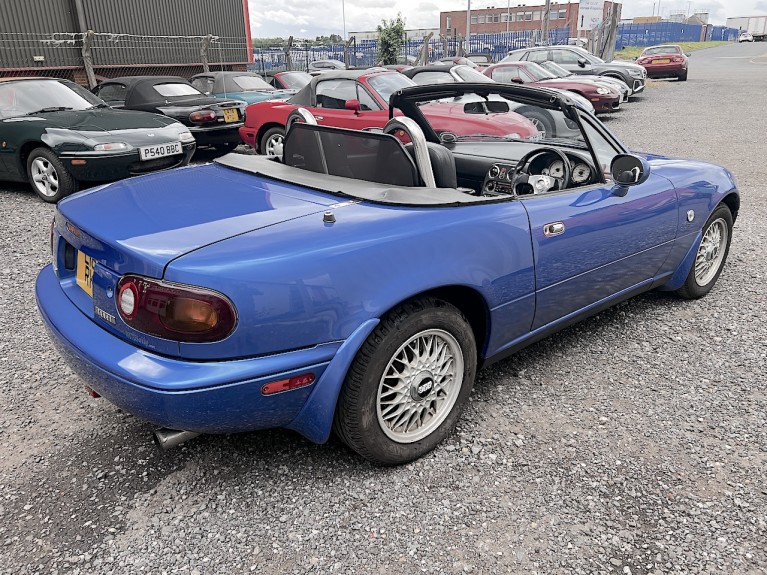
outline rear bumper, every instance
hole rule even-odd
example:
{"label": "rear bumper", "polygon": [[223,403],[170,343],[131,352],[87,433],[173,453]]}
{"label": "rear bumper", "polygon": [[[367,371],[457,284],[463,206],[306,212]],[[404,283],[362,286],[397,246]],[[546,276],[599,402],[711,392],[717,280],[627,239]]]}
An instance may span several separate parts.
{"label": "rear bumper", "polygon": [[[148,352],[110,334],[87,317],[67,298],[52,268],[49,264],[39,273],[36,283],[37,304],[52,341],[71,367],[89,387],[123,410],[158,426],[204,433],[226,433],[289,426],[317,441],[327,439],[338,391],[345,375],[345,362],[333,361],[344,343],[334,342],[300,350],[244,360],[199,362],[166,357]],[[262,385],[312,372],[316,382],[305,387],[271,395],[262,394]],[[311,411],[299,419],[303,406],[317,404],[318,397],[326,405],[332,405],[328,414]],[[330,366],[330,378],[323,377]]]}
{"label": "rear bumper", "polygon": [[687,72],[687,63],[669,63],[671,64],[650,65],[646,65],[648,77],[653,78],[676,77]]}
{"label": "rear bumper", "polygon": [[240,140],[239,129],[243,126],[242,122],[227,125],[210,127],[190,127],[189,129],[194,136],[198,145],[235,144],[239,144]]}
{"label": "rear bumper", "polygon": [[80,181],[101,182],[116,180],[145,173],[178,167],[188,164],[196,148],[196,143],[182,144],[182,153],[153,160],[141,161],[137,150],[118,154],[107,154],[91,152],[60,153],[59,158],[74,178]]}

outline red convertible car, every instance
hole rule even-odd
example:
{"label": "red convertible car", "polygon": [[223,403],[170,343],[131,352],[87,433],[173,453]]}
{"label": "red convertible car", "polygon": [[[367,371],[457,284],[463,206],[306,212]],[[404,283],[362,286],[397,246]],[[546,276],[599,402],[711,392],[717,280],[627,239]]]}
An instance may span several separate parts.
{"label": "red convertible car", "polygon": [[671,77],[675,77],[681,81],[686,81],[688,73],[688,57],[679,45],[661,45],[645,48],[635,62],[644,67],[647,71],[648,77],[654,78]]}
{"label": "red convertible car", "polygon": [[[383,128],[389,119],[389,97],[396,91],[415,85],[413,81],[399,73],[392,71],[355,70],[351,71],[329,72],[319,75],[286,102],[269,101],[253,104],[247,108],[246,120],[240,131],[241,139],[264,155],[281,156],[288,115],[297,108],[302,107],[310,111],[321,125],[360,130],[374,128]],[[457,135],[482,133],[491,136],[500,136],[515,139],[524,139],[539,133],[534,124],[522,115],[499,108],[489,109],[478,107],[476,102],[470,102],[450,100],[427,104],[422,111],[438,132],[450,132]]]}
{"label": "red convertible car", "polygon": [[576,93],[588,99],[592,104],[596,114],[617,110],[620,106],[621,94],[617,91],[605,86],[598,85],[591,81],[557,78],[536,63],[525,61],[513,61],[491,65],[483,71],[485,75],[500,83],[516,83],[539,87],[562,89]]}

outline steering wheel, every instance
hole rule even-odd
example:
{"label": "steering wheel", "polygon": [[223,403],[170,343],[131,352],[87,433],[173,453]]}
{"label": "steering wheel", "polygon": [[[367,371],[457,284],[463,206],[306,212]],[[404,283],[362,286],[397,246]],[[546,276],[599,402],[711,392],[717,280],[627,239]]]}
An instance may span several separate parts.
{"label": "steering wheel", "polygon": [[[569,158],[558,149],[545,147],[533,150],[522,157],[517,163],[512,173],[509,177],[512,189],[517,195],[527,193],[537,194],[546,192],[553,189],[560,190],[564,189],[570,182],[572,169]],[[536,159],[546,155],[554,155],[563,165],[561,177],[543,174],[532,174],[528,171],[530,166]],[[519,187],[528,184],[533,189],[520,191]],[[557,160],[552,160],[550,166]]]}

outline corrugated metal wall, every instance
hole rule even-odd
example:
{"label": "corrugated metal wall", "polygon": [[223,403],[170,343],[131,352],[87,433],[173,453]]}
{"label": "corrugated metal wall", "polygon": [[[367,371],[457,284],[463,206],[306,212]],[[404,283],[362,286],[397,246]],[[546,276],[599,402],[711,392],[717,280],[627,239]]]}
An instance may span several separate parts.
{"label": "corrugated metal wall", "polygon": [[[210,45],[209,62],[248,62],[247,36],[250,32],[246,27],[242,0],[82,0],[86,27],[97,33],[93,49],[94,66],[162,65],[200,63],[201,38],[178,38],[185,36],[204,36],[209,34],[220,38]],[[0,0],[0,68],[82,66],[80,37],[75,35],[81,32],[77,18],[74,0]],[[139,38],[147,35],[160,38]]]}
{"label": "corrugated metal wall", "polygon": [[71,0],[0,0],[0,68],[63,66],[81,66],[80,50],[71,34],[79,32]]}

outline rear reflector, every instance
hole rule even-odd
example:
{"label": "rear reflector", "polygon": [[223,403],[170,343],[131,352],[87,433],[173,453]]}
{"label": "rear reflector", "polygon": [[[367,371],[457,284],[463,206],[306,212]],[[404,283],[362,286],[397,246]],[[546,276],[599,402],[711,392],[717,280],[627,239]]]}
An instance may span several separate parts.
{"label": "rear reflector", "polygon": [[315,381],[315,377],[313,373],[307,373],[287,379],[269,383],[262,386],[261,391],[263,395],[269,395],[291,390],[310,385]]}

